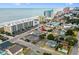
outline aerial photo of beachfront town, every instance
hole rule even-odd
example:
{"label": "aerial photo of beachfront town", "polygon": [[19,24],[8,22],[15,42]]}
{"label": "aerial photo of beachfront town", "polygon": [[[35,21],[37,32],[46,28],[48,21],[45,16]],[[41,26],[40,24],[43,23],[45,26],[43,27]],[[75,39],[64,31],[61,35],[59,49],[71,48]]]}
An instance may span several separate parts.
{"label": "aerial photo of beachfront town", "polygon": [[[37,11],[35,10],[35,12],[33,11],[33,12],[30,12],[28,11],[28,13],[27,13],[29,15],[29,13],[33,15],[34,14],[34,16],[31,17],[31,16],[28,17],[27,18],[24,18],[22,17],[21,19],[20,16],[18,16],[19,14],[16,15],[15,16],[12,16],[10,17],[10,16],[8,17],[8,14],[7,13],[9,13],[9,12],[7,12],[8,10],[7,10],[4,12],[4,9],[0,9],[1,12],[0,13],[2,12],[3,14],[0,14],[0,20],[1,22],[0,22],[0,55],[78,55],[79,54],[78,52],[79,52],[79,46],[78,45],[79,45],[78,41],[79,41],[79,8],[78,7],[70,8],[70,7],[64,7],[64,8],[49,8],[49,9],[45,9],[41,11],[38,11],[42,9],[40,7],[39,10],[37,9]],[[4,23],[2,23],[3,20],[3,18],[9,19],[10,18],[12,19],[12,21],[9,20],[9,21],[5,21]],[[3,18],[1,18],[2,16],[1,15],[4,15],[6,13],[7,17],[5,16]],[[15,16],[20,18],[16,18],[16,19],[18,19],[18,20],[13,20],[13,19],[15,19]],[[16,10],[16,13],[18,13],[18,11]],[[12,11],[13,12],[12,14],[14,14],[15,12]],[[25,17],[26,16],[26,14],[25,15],[23,15]],[[30,11],[32,11],[32,9]],[[24,11],[23,13],[25,13]],[[11,17],[13,17],[13,18],[11,18]],[[39,13],[42,12],[42,13]],[[9,10],[11,12],[10,10]],[[35,12],[37,12],[35,13]],[[38,13],[38,15],[37,14]],[[39,14],[41,14],[39,15]],[[26,8],[27,9],[27,8]],[[14,9],[13,9],[14,10]],[[22,9],[21,9],[22,10]],[[29,10],[29,9],[28,9]],[[34,10],[34,9],[33,9]],[[4,12],[4,13],[3,12]],[[33,12],[34,12],[34,13]],[[22,13],[21,13],[22,14]],[[22,16],[22,15],[21,15]],[[37,16],[36,16],[37,15]],[[8,18],[7,17],[8,17]],[[2,19],[2,20],[1,20]]]}

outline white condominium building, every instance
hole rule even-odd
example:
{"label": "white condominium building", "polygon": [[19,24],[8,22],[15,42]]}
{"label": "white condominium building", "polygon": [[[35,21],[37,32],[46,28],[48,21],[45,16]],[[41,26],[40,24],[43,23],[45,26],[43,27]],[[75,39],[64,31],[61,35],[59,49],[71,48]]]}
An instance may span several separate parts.
{"label": "white condominium building", "polygon": [[19,20],[10,22],[4,25],[4,31],[12,34],[23,30],[27,30],[27,29],[32,27],[35,26],[39,25],[39,22],[37,17],[32,17],[30,18],[21,19]]}

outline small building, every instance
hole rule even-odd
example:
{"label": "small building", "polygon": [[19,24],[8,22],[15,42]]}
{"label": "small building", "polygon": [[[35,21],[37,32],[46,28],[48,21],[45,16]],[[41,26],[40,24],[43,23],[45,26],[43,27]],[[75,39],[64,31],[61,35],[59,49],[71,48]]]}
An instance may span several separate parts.
{"label": "small building", "polygon": [[31,35],[25,36],[27,42],[28,39],[30,42],[35,42],[39,41],[39,36],[34,34],[29,34]]}
{"label": "small building", "polygon": [[7,49],[6,50],[8,54],[13,55],[18,55],[21,51],[22,53],[23,48],[19,45],[16,45],[16,44],[12,46]]}
{"label": "small building", "polygon": [[72,24],[64,24],[64,29],[68,29],[72,27]]}
{"label": "small building", "polygon": [[65,35],[65,31],[64,30],[60,30],[59,33],[61,35]]}
{"label": "small building", "polygon": [[0,45],[2,42],[2,40],[0,40]]}
{"label": "small building", "polygon": [[41,30],[40,29],[33,31],[33,33],[31,34],[38,36],[42,34],[44,32],[39,31]]}
{"label": "small building", "polygon": [[6,51],[2,50],[0,50],[0,55],[8,55],[8,53]]}
{"label": "small building", "polygon": [[58,27],[60,24],[60,22],[49,22],[49,24],[48,22],[46,26],[51,27]]}
{"label": "small building", "polygon": [[54,48],[57,44],[57,42],[55,41],[49,40],[46,44],[51,47]]}
{"label": "small building", "polygon": [[[0,44],[0,48],[1,52],[0,50],[1,54],[2,54],[6,52],[8,54],[12,55],[13,54],[17,54],[21,52],[23,48],[20,46],[12,43],[8,41],[6,41]],[[3,51],[3,52],[2,53],[2,51]]]}
{"label": "small building", "polygon": [[66,14],[70,13],[70,9],[71,8],[67,7],[63,9],[64,13]]}
{"label": "small building", "polygon": [[63,48],[64,49],[58,48],[58,51],[63,52],[61,53],[67,54],[68,51],[67,50]]}
{"label": "small building", "polygon": [[63,45],[62,48],[58,48],[58,51],[63,52],[61,53],[67,54],[68,50],[68,42],[62,41],[63,42],[59,43]]}
{"label": "small building", "polygon": [[0,44],[0,49],[3,50],[4,50],[8,48],[14,44],[8,41],[6,41]]}

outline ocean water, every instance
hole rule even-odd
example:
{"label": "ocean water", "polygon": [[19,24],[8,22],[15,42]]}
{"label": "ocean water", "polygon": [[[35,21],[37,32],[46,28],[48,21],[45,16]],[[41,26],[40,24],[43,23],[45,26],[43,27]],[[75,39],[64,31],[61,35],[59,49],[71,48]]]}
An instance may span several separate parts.
{"label": "ocean water", "polygon": [[44,11],[46,10],[50,10],[50,8],[0,8],[0,23],[8,22],[11,21],[20,19],[25,18],[36,16],[43,16]]}

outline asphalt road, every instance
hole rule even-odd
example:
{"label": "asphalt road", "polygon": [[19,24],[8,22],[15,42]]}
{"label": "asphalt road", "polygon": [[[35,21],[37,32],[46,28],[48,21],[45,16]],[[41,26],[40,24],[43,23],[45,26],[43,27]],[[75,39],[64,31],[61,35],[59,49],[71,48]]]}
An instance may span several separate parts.
{"label": "asphalt road", "polygon": [[[46,52],[47,52],[51,53],[55,55],[59,55],[61,54],[57,52],[52,50],[40,47],[33,44],[25,41],[23,40],[18,39],[18,40],[14,42],[21,45],[22,45],[26,47],[28,47],[32,49],[36,54],[38,50],[40,53],[38,54],[42,54]],[[10,39],[10,41],[11,41],[11,40]]]}
{"label": "asphalt road", "polygon": [[[8,37],[11,38],[7,41],[11,41],[10,42],[19,44],[32,49],[34,52],[35,53],[37,53],[37,51],[41,52],[38,54],[43,54],[44,52],[48,52],[53,54],[54,55],[59,55],[61,53],[56,52],[56,51],[44,48],[37,46],[29,42],[27,42],[23,40],[20,39],[23,38],[23,37],[29,35],[32,31],[33,33],[33,29],[34,30],[37,28],[34,28],[30,30],[21,34],[17,35],[14,37]],[[9,36],[4,35],[7,37]]]}
{"label": "asphalt road", "polygon": [[[45,48],[43,48],[39,46],[33,44],[29,42],[27,42],[21,39],[22,37],[23,39],[23,37],[28,35],[36,29],[39,27],[35,27],[37,28],[33,28],[30,30],[21,34],[17,35],[14,37],[8,36],[6,35],[2,35],[9,38],[10,39],[6,41],[10,41],[10,42],[19,44],[32,49],[33,52],[40,55],[41,54],[43,54],[45,52],[52,53],[54,55],[60,55],[62,53],[56,52],[56,51]],[[40,53],[37,53],[38,50]],[[40,24],[39,26],[41,26]]]}

